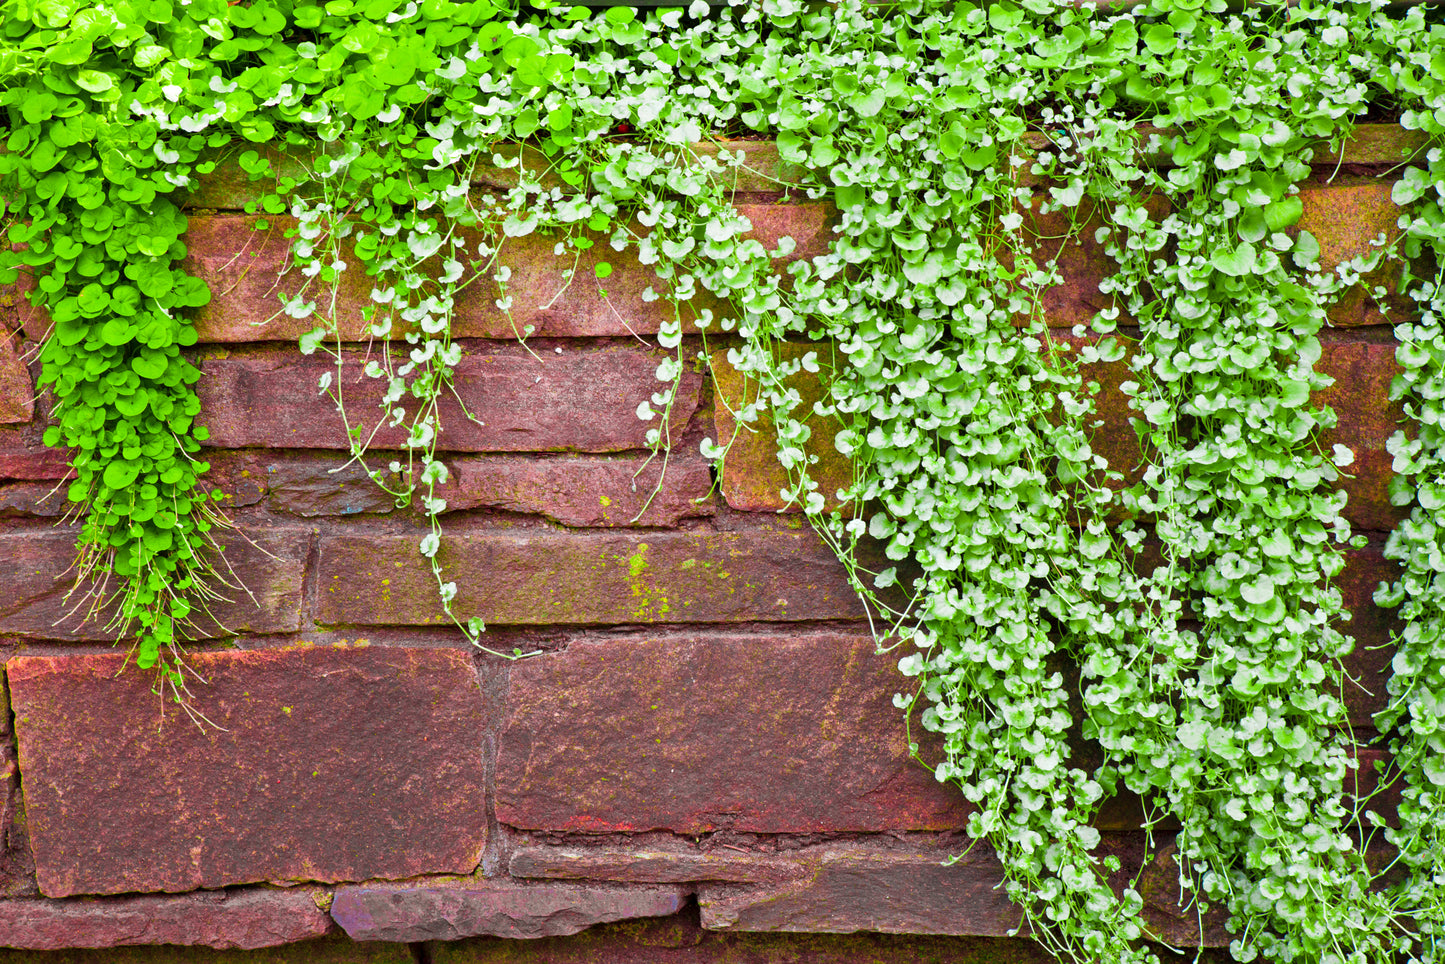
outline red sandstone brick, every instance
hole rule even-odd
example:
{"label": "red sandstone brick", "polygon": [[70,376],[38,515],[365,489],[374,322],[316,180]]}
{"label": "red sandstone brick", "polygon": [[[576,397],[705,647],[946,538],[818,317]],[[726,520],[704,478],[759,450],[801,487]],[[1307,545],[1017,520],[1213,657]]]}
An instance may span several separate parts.
{"label": "red sandstone brick", "polygon": [[731,635],[600,638],[514,664],[498,753],[495,804],[499,821],[518,828],[607,832],[665,829],[689,835],[725,829],[763,833],[937,829],[960,826],[968,810],[960,795],[911,758],[900,711],[892,705],[893,694],[908,687],[890,655],[876,655],[869,636],[813,633],[802,636]]}
{"label": "red sandstone brick", "polygon": [[[197,945],[220,949],[257,949],[317,938],[335,930],[334,924],[317,903],[324,893],[315,888],[303,887],[290,890],[250,889],[228,892],[207,892],[173,896],[136,896],[80,900],[0,900],[0,945],[32,951],[50,951],[80,948],[111,948],[124,945]],[[0,951],[0,963],[8,958]]]}
{"label": "red sandstone brick", "polygon": [[318,647],[190,654],[187,661],[203,681],[190,681],[191,705],[201,724],[152,694],[152,675],[123,667],[122,656],[18,657],[7,663],[38,880],[46,896],[189,890],[268,880],[332,882],[471,871],[479,861],[486,834],[480,733],[486,722],[470,654],[449,649]]}
{"label": "red sandstone brick", "polygon": [[[1331,272],[1344,261],[1381,250],[1372,244],[1382,233],[1392,246],[1401,234],[1396,224],[1401,212],[1391,199],[1393,181],[1382,179],[1349,179],[1325,185],[1309,184],[1302,186],[1298,197],[1303,205],[1303,213],[1294,231],[1309,231],[1320,245],[1320,270]],[[1328,314],[1333,324],[1348,327],[1393,323],[1397,319],[1414,313],[1413,301],[1402,295],[1378,301],[1366,290],[1398,276],[1399,267],[1387,265],[1365,277],[1360,285],[1345,293]]]}
{"label": "red sandstone brick", "polygon": [[687,883],[701,881],[745,883],[774,882],[796,878],[805,873],[807,865],[789,856],[742,852],[740,848],[713,847],[706,850],[680,843],[669,845],[654,844],[631,847],[526,845],[514,850],[507,869],[512,877],[618,881],[633,883]]}
{"label": "red sandstone brick", "polygon": [[1380,608],[1373,602],[1373,595],[1380,582],[1391,582],[1399,578],[1399,567],[1395,562],[1385,559],[1379,547],[1346,551],[1346,567],[1335,583],[1352,618],[1339,627],[1342,632],[1355,639],[1354,651],[1343,660],[1345,671],[1359,682],[1346,681],[1343,694],[1353,724],[1369,726],[1372,714],[1384,708],[1388,700],[1386,684],[1391,672],[1390,662],[1394,652],[1392,637],[1403,628],[1394,611]]}
{"label": "red sandstone brick", "polygon": [[[674,317],[674,307],[665,300],[644,301],[644,289],[665,290],[652,267],[639,263],[633,248],[619,253],[609,245],[610,234],[588,232],[593,247],[579,253],[555,254],[558,236],[542,232],[504,240],[495,263],[510,268],[509,281],[499,286],[490,270],[458,293],[452,327],[453,337],[481,338],[633,336],[655,334],[662,323]],[[330,317],[331,289],[295,271],[282,275],[290,265],[290,241],[284,233],[296,225],[290,217],[267,218],[268,227],[257,231],[254,217],[227,214],[191,216],[186,239],[189,253],[183,267],[207,283],[214,297],[197,315],[198,334],[203,342],[292,341]],[[827,251],[837,211],[826,201],[772,205],[740,202],[736,209],[754,224],[750,234],[772,251],[785,234],[797,243],[795,251],[776,266]],[[369,325],[361,317],[375,283],[346,245],[341,258],[347,265],[337,286],[334,318],[344,341],[367,341]],[[682,307],[682,319],[690,321],[705,308],[720,318],[731,310],[704,290]],[[302,294],[317,305],[317,315],[299,320],[281,312],[283,300]],[[604,261],[613,269],[605,281],[596,277],[596,267]],[[483,236],[463,230],[469,252]],[[511,299],[510,313],[498,308],[496,302],[505,296]]]}
{"label": "red sandstone brick", "polygon": [[0,964],[86,964],[414,964],[415,958],[410,946],[384,943],[359,944],[344,937],[306,940],[282,946],[253,950],[214,950],[200,946],[154,945],[81,950],[50,951],[42,959],[30,951],[0,949]]}
{"label": "red sandstone brick", "polygon": [[[222,573],[235,589],[213,580],[212,586],[226,598],[209,604],[210,617],[196,616],[193,639],[247,632],[265,633],[293,630],[299,627],[302,581],[311,538],[308,530],[269,527],[246,530],[244,534],[229,530],[216,530],[217,543],[226,548]],[[45,639],[115,640],[115,633],[106,629],[106,615],[83,622],[72,610],[81,601],[83,589],[65,600],[74,583],[76,527],[59,528],[16,520],[0,528],[0,578],[10,590],[0,608],[0,632]]]}
{"label": "red sandstone brick", "polygon": [[[654,375],[661,356],[644,348],[613,346],[564,349],[559,355],[548,347],[535,356],[516,344],[482,347],[466,355],[457,368],[455,385],[462,404],[448,396],[441,401],[442,451],[565,451],[603,452],[645,448],[646,429],[660,425],[660,418],[645,423],[636,416],[637,405],[662,387]],[[201,361],[204,377],[197,383],[213,447],[270,447],[346,449],[348,445],[342,422],[331,400],[318,393],[318,378],[336,370],[332,360],[281,349],[216,355]],[[401,448],[407,436],[403,429],[384,426],[372,437],[369,432],[378,422],[389,423],[375,407],[384,390],[384,381],[364,376],[362,355],[348,352],[345,373],[339,378],[350,418],[362,425],[374,448]],[[701,377],[686,371],[671,413],[673,433],[680,433],[696,407]],[[468,419],[461,404],[476,420]]]}
{"label": "red sandstone brick", "polygon": [[[461,617],[480,616],[490,624],[509,625],[736,622],[754,620],[862,619],[863,610],[836,557],[810,530],[751,529],[733,532],[572,533],[546,529],[512,530],[456,526],[447,529],[438,558],[459,589],[453,608]],[[417,550],[422,533],[323,533],[319,547],[317,621],[328,624],[373,625],[428,625],[444,621],[430,567]]]}
{"label": "red sandstone brick", "polygon": [[588,456],[540,459],[526,456],[497,456],[450,460],[453,478],[441,491],[451,510],[485,507],[541,515],[567,526],[589,527],[650,526],[674,527],[684,518],[712,515],[716,509],[709,496],[713,484],[709,465],[694,453],[673,454],[664,468],[663,458]]}
{"label": "red sandstone brick", "polygon": [[[739,426],[733,411],[757,399],[758,386],[727,362],[727,350],[718,350],[709,357],[716,391],[714,422],[717,443],[729,447],[722,468],[722,492],[729,506],[746,511],[775,511],[786,507],[780,491],[791,486],[788,472],[777,459],[778,449],[773,421],[768,417],[748,426]],[[815,375],[802,370],[787,383],[799,392],[803,402],[795,414],[808,424],[813,433],[803,449],[820,461],[810,469],[829,510],[840,507],[837,492],[853,485],[853,464],[837,451],[835,440],[840,427],[836,418],[819,416],[811,411],[814,404],[826,398],[824,380],[830,364],[831,346],[827,343],[784,343],[778,347],[782,360],[794,361],[811,352],[817,354],[823,371]],[[796,505],[790,511],[801,511]]]}
{"label": "red sandstone brick", "polygon": [[521,939],[571,935],[599,923],[635,918],[664,917],[676,914],[683,906],[683,890],[673,887],[464,879],[427,880],[395,885],[371,884],[338,888],[331,910],[332,916],[354,940],[412,942],[436,940],[447,941],[482,935]]}
{"label": "red sandstone brick", "polygon": [[0,330],[0,423],[28,423],[33,416],[35,392],[28,369],[22,356],[23,347],[18,336],[13,333]]}
{"label": "red sandstone brick", "polygon": [[1338,425],[1322,434],[1321,445],[1328,454],[1334,444],[1343,444],[1355,454],[1354,462],[1340,471],[1351,476],[1336,483],[1350,494],[1344,515],[1359,529],[1390,531],[1408,512],[1391,504],[1388,489],[1393,476],[1392,457],[1386,450],[1386,443],[1406,421],[1402,403],[1389,401],[1390,381],[1399,373],[1393,341],[1329,340],[1324,342],[1324,351],[1316,369],[1336,379],[1334,385],[1316,394],[1313,404],[1332,407],[1338,417]]}

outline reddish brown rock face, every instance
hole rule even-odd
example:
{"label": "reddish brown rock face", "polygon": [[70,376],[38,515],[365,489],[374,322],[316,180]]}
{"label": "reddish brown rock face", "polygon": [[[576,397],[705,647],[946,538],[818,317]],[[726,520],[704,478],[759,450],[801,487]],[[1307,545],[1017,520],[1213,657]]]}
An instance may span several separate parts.
{"label": "reddish brown rock face", "polygon": [[526,660],[512,666],[507,716],[499,745],[496,784],[498,819],[513,827],[587,831],[633,831],[659,828],[692,835],[721,829],[766,833],[946,828],[961,825],[966,813],[963,798],[910,758],[900,714],[891,699],[908,682],[894,670],[894,657],[876,655],[870,637],[811,634],[606,639],[572,644],[567,650]]}
{"label": "reddish brown rock face", "polygon": [[317,902],[324,895],[317,889],[304,887],[291,890],[260,889],[167,896],[118,897],[93,900],[58,900],[40,899],[0,902],[0,945],[31,950],[48,950],[158,944],[199,945],[220,949],[252,949],[303,941],[331,933],[336,927]]}
{"label": "reddish brown rock face", "polygon": [[[443,562],[445,578],[458,584],[455,612],[501,625],[736,622],[751,620],[861,619],[864,611],[834,554],[811,532],[759,528],[730,532],[571,533],[552,530],[513,530],[449,528],[437,558]],[[361,625],[424,625],[444,622],[431,569],[417,550],[420,534],[390,535],[371,532],[324,534],[320,543],[317,618],[322,623]]]}
{"label": "reddish brown rock face", "polygon": [[267,880],[344,881],[472,871],[485,844],[481,696],[469,654],[456,650],[332,647],[193,654],[187,661],[206,682],[191,682],[193,709],[209,722],[198,725],[151,693],[151,678],[113,656],[15,658],[6,667],[14,708],[30,833],[40,888],[47,896],[188,890]]}
{"label": "reddish brown rock face", "polygon": [[632,918],[668,916],[680,911],[685,896],[679,887],[626,887],[602,884],[523,883],[505,880],[439,880],[423,886],[401,884],[349,886],[338,889],[330,912],[352,939],[367,941],[415,942],[433,940],[451,940],[482,935],[527,939],[574,934],[595,924]]}
{"label": "reddish brown rock face", "polygon": [[[0,606],[0,632],[50,639],[115,640],[103,616],[81,622],[80,615],[72,612],[82,593],[65,598],[74,583],[75,529],[18,521],[0,529],[0,579],[9,589]],[[310,531],[296,528],[267,527],[248,529],[243,537],[231,530],[217,532],[218,543],[225,547],[225,560],[234,576],[228,580],[244,586],[251,592],[215,585],[227,599],[210,604],[211,618],[197,617],[194,635],[197,639],[243,632],[285,632],[299,628],[303,576],[311,538]]]}
{"label": "reddish brown rock face", "polygon": [[[629,345],[579,349],[567,344],[559,354],[545,345],[534,355],[518,345],[488,346],[465,356],[457,367],[456,384],[462,403],[445,396],[439,409],[442,429],[439,449],[453,451],[573,451],[604,452],[645,448],[648,424],[636,416],[638,401],[661,389],[655,373],[661,354]],[[319,355],[306,357],[289,349],[217,355],[200,363],[204,376],[197,386],[213,447],[269,447],[347,449],[346,431],[332,400],[318,393],[318,379],[325,373],[335,373],[335,362]],[[350,352],[344,374],[339,379],[350,417],[368,432],[382,418],[375,406],[386,385],[363,374],[364,354]],[[671,413],[673,432],[680,433],[695,408],[702,377],[686,371]],[[372,448],[403,448],[407,433],[401,428],[382,427],[372,439]]]}

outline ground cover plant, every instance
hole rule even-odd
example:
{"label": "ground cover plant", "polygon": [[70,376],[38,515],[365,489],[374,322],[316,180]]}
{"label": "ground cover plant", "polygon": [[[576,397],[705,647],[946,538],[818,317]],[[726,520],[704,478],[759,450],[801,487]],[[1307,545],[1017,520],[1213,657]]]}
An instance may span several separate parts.
{"label": "ground cover plant", "polygon": [[[0,178],[8,225],[0,282],[26,268],[54,325],[41,351],[55,419],[45,441],[71,449],[82,574],[101,577],[92,602],[167,687],[183,690],[184,633],[218,578],[212,497],[205,490],[190,311],[209,294],[182,271],[185,192],[227,152],[271,185],[257,215],[295,217],[294,260],[314,285],[277,309],[318,323],[299,348],[343,358],[331,301],[349,249],[375,281],[369,316],[376,398],[342,397],[339,379],[323,378],[362,458],[433,520],[422,543],[448,614],[457,591],[441,563],[439,409],[463,352],[449,325],[458,290],[483,278],[506,287],[501,239],[551,231],[562,260],[601,243],[655,268],[651,297],[673,305],[657,392],[637,406],[664,451],[675,384],[701,333],[731,337],[731,360],[762,387],[741,418],[772,421],[795,500],[843,558],[876,614],[876,633],[918,687],[898,701],[945,741],[937,773],[978,807],[967,830],[996,849],[1028,932],[1073,960],[1149,960],[1139,894],[1113,884],[1090,819],[1122,787],[1141,795],[1153,818],[1177,819],[1179,876],[1199,913],[1224,906],[1239,961],[1440,961],[1444,879],[1434,856],[1445,815],[1445,643],[1441,642],[1445,529],[1440,433],[1445,355],[1438,253],[1445,242],[1445,31],[1428,8],[1366,3],[1225,4],[1219,0],[1163,0],[1111,11],[1049,0],[814,4],[769,0],[646,10],[522,7],[485,0],[176,0],[0,1],[0,102],[8,122]],[[1432,146],[1399,170],[1400,247],[1380,239],[1418,313],[1398,326],[1399,394],[1412,417],[1394,441],[1397,502],[1412,512],[1388,545],[1402,578],[1379,595],[1404,615],[1387,710],[1380,717],[1405,788],[1398,829],[1377,828],[1341,794],[1352,764],[1345,729],[1340,548],[1352,539],[1334,483],[1352,453],[1316,443],[1335,416],[1313,401],[1326,306],[1369,265],[1320,271],[1317,243],[1295,227],[1312,152],[1376,115],[1429,134]],[[745,152],[695,152],[696,143],[752,131],[773,138],[810,197],[832,196],[842,218],[828,254],[777,266],[792,244],[766,250],[728,200]],[[1113,303],[1065,340],[1051,336],[1040,301],[1063,278],[1048,251],[1087,230],[1118,263],[1101,289]],[[1094,397],[1080,366],[1129,356],[1129,394],[1146,463],[1130,484],[1089,447]],[[820,492],[806,443],[821,419],[836,420],[856,481],[842,493]],[[807,412],[787,379],[801,369],[827,371],[831,396]],[[407,428],[404,452],[367,453],[377,423]],[[471,190],[475,164],[510,170],[510,190]],[[1370,839],[1398,848],[1388,876],[1364,857]],[[855,552],[867,538],[899,565],[869,570]],[[685,310],[702,290],[731,305],[725,315]],[[278,150],[305,160],[306,172],[277,174]],[[478,645],[484,613],[452,616]],[[817,343],[802,357],[776,350],[782,340]],[[1075,760],[1076,731],[1102,762]]]}

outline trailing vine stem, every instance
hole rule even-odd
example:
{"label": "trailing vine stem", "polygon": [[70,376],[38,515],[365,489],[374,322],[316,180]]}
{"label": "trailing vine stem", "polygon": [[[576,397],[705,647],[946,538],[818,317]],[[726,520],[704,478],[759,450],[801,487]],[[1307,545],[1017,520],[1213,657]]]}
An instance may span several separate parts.
{"label": "trailing vine stem", "polygon": [[[1183,827],[1171,849],[1152,839],[1145,859],[1173,859],[1192,912],[1226,911],[1238,960],[1327,961],[1439,960],[1442,686],[1438,386],[1445,359],[1439,280],[1426,266],[1441,244],[1442,29],[1422,9],[1312,0],[1231,10],[1218,0],[1162,0],[1113,11],[1057,2],[727,3],[654,11],[526,8],[507,3],[389,0],[323,8],[293,1],[0,0],[0,101],[10,125],[0,175],[9,220],[0,281],[27,268],[54,326],[41,355],[56,402],[47,442],[72,448],[81,562],[118,634],[134,634],[136,661],[183,694],[182,634],[218,583],[211,531],[223,521],[203,489],[190,312],[209,294],[180,270],[185,224],[179,197],[227,151],[265,187],[252,213],[287,218],[295,270],[311,281],[278,310],[317,322],[300,346],[336,361],[318,385],[344,420],[352,454],[397,501],[422,510],[418,548],[436,577],[441,609],[479,646],[484,625],[446,569],[442,519],[448,509],[443,410],[471,419],[454,387],[468,346],[453,331],[459,292],[494,289],[496,310],[510,318],[508,244],[551,231],[566,283],[608,283],[611,249],[654,269],[645,298],[672,306],[659,334],[658,391],[637,406],[665,459],[679,380],[701,338],[719,337],[757,388],[735,406],[741,425],[770,420],[794,501],[843,561],[915,691],[896,700],[924,732],[914,750],[976,807],[966,829],[997,852],[1024,931],[1074,961],[1153,959],[1137,873],[1106,851],[1093,824],[1104,801],[1126,789]],[[1372,110],[1394,111],[1438,145],[1399,182],[1408,288],[1422,316],[1399,327],[1402,396],[1419,428],[1396,437],[1396,501],[1414,507],[1387,550],[1406,570],[1381,596],[1407,618],[1382,716],[1405,788],[1398,826],[1385,829],[1404,880],[1386,887],[1365,851],[1370,834],[1342,793],[1353,762],[1343,703],[1341,547],[1353,543],[1336,482],[1352,453],[1317,445],[1335,416],[1313,402],[1326,306],[1366,265],[1322,272],[1296,196],[1317,142],[1340,138]],[[836,239],[825,254],[799,258],[791,237],[766,248],[731,202],[748,150],[696,146],[749,131],[768,135],[796,174],[781,190],[837,206]],[[1127,364],[1140,464],[1108,465],[1093,433],[1102,366]],[[1060,324],[1053,296],[1069,246],[1099,245],[1118,267],[1100,286],[1105,308]],[[821,491],[813,429],[831,421],[854,476],[842,492]],[[336,290],[348,270],[374,279],[362,318],[345,317]],[[827,377],[827,396],[808,409],[791,379],[802,371]],[[264,144],[314,159],[307,170],[279,175]],[[379,415],[363,417],[357,385],[378,387]]]}

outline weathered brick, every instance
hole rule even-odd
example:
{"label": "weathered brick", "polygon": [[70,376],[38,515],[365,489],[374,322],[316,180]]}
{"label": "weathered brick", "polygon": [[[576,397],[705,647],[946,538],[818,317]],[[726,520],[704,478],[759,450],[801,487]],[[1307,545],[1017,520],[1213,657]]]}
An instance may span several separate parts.
{"label": "weathered brick", "polygon": [[674,887],[524,882],[508,880],[463,879],[392,885],[367,885],[339,887],[331,908],[332,916],[354,940],[403,942],[450,940],[483,935],[511,938],[536,938],[574,934],[595,924],[640,917],[663,917],[677,913],[683,905],[683,890]]}
{"label": "weathered brick", "polygon": [[55,951],[45,952],[43,957],[35,952],[0,949],[0,964],[414,964],[415,958],[409,946],[383,943],[359,944],[344,937],[313,939],[282,946],[251,950],[215,950],[198,946],[152,945],[133,947]]}
{"label": "weathered brick", "polygon": [[41,481],[46,480],[57,481],[71,476],[67,450],[47,448],[42,441],[43,426],[33,422],[26,426],[0,425],[0,478]]}
{"label": "weathered brick", "polygon": [[785,855],[775,856],[720,847],[702,849],[678,843],[670,846],[654,844],[631,847],[529,845],[518,848],[511,856],[507,871],[514,877],[604,880],[637,883],[684,883],[700,881],[742,882],[774,882],[798,877],[807,870],[804,864]]}
{"label": "weathered brick", "polygon": [[[1375,253],[1379,248],[1373,244],[1381,235],[1392,241],[1399,237],[1397,222],[1401,212],[1391,199],[1393,181],[1384,179],[1348,179],[1329,184],[1305,184],[1298,195],[1304,210],[1294,232],[1309,231],[1320,245],[1320,270],[1331,273],[1339,265],[1355,257]],[[1349,327],[1392,323],[1398,317],[1415,313],[1413,302],[1401,294],[1378,302],[1368,289],[1398,276],[1398,264],[1393,268],[1387,263],[1345,294],[1328,312],[1334,325]]]}
{"label": "weathered brick", "polygon": [[131,896],[114,898],[57,900],[41,898],[26,900],[0,900],[0,946],[30,950],[51,950],[164,944],[249,949],[269,947],[322,937],[336,928],[317,902],[324,892],[307,887],[285,890],[262,888],[168,896]]}
{"label": "weathered brick", "polygon": [[[220,573],[235,589],[216,581],[211,584],[225,598],[208,603],[209,615],[195,616],[192,639],[246,632],[282,632],[299,628],[303,575],[311,538],[308,530],[275,527],[247,528],[244,533],[220,529],[213,534],[224,550]],[[8,598],[0,605],[0,632],[50,639],[115,640],[115,633],[106,629],[106,611],[82,623],[80,613],[72,613],[90,582],[66,600],[76,580],[72,570],[78,528],[37,527],[34,522],[14,520],[0,530],[0,578],[9,588]]]}
{"label": "weathered brick", "polygon": [[961,796],[912,759],[893,693],[908,687],[889,656],[875,655],[871,637],[814,634],[786,636],[744,635],[617,637],[575,642],[564,651],[541,655],[512,666],[506,718],[497,755],[496,804],[499,821],[519,828],[600,832],[664,829],[690,834],[723,829],[765,833],[949,828],[961,824],[967,811]]}
{"label": "weathered brick", "polygon": [[1342,696],[1350,712],[1351,723],[1368,726],[1372,715],[1385,707],[1388,700],[1386,683],[1391,673],[1390,662],[1393,656],[1392,636],[1403,628],[1394,610],[1383,609],[1374,603],[1373,595],[1380,582],[1391,582],[1399,578],[1400,569],[1395,562],[1385,559],[1381,547],[1346,551],[1346,567],[1335,581],[1351,619],[1338,628],[1356,641],[1354,651],[1343,659],[1344,668],[1357,682],[1346,681]]}
{"label": "weathered brick", "polygon": [[[555,254],[558,236],[540,231],[521,238],[503,238],[495,263],[511,269],[505,285],[498,284],[489,271],[459,291],[452,321],[453,337],[480,338],[631,336],[656,333],[660,325],[674,317],[674,307],[664,300],[644,301],[644,289],[664,290],[653,268],[638,261],[634,248],[618,252],[608,243],[610,234],[588,232],[593,247],[579,253]],[[288,269],[290,244],[284,233],[295,226],[293,218],[267,218],[268,228],[257,230],[255,217],[225,214],[193,216],[189,220],[185,269],[208,283],[214,297],[197,315],[198,334],[203,342],[246,342],[295,339],[332,316],[344,341],[366,341],[369,324],[362,320],[361,309],[369,304],[374,281],[347,245],[341,249],[346,267],[336,287],[333,317],[331,288]],[[798,247],[777,266],[826,252],[837,212],[827,201],[781,204],[738,203],[737,210],[754,224],[748,235],[772,251],[786,234]],[[701,291],[680,309],[686,322],[706,308],[719,318],[731,310],[710,293]],[[282,300],[301,294],[317,304],[317,315],[299,320],[281,312]],[[596,278],[596,267],[604,261],[613,268],[606,280]],[[463,230],[468,248],[473,250],[483,235]],[[511,298],[511,310],[503,311],[495,303],[504,296]]]}
{"label": "weathered brick", "polygon": [[888,933],[935,934],[1001,937],[1020,925],[1020,914],[1001,889],[1002,869],[988,848],[976,847],[951,867],[943,862],[953,853],[877,850],[865,845],[843,845],[811,854],[810,874],[796,881],[764,887],[735,888],[705,884],[698,889],[703,927],[714,930],[789,931],[844,933],[863,930]]}
{"label": "weathered brick", "polygon": [[0,686],[0,899],[36,894],[33,861],[30,855],[23,798],[21,793],[19,768],[11,724],[11,712],[8,691]]}
{"label": "weathered brick", "polygon": [[[1057,959],[1029,938],[927,937],[871,933],[835,934],[717,932],[702,930],[693,918],[681,915],[670,918],[632,921],[596,927],[570,937],[542,939],[524,943],[491,937],[427,945],[434,964],[1019,964],[1057,964]],[[1224,959],[1208,959],[1211,964],[1224,964]]]}
{"label": "weathered brick", "polygon": [[305,647],[191,654],[187,662],[205,682],[191,681],[191,708],[199,722],[153,695],[151,674],[126,669],[120,656],[18,657],[7,663],[37,875],[46,896],[188,890],[267,880],[344,881],[472,871],[485,843],[481,697],[469,653],[443,649]]}
{"label": "weathered brick", "polygon": [[[440,404],[441,449],[451,451],[563,451],[604,452],[644,448],[647,428],[659,425],[638,420],[635,408],[661,388],[654,375],[661,356],[644,348],[609,346],[555,352],[548,347],[535,355],[516,345],[490,345],[468,352],[457,367],[455,385],[461,402],[445,394]],[[224,448],[263,447],[345,449],[349,446],[342,422],[331,401],[318,393],[318,378],[335,370],[334,362],[319,356],[299,356],[293,351],[275,350],[216,355],[201,362],[204,376],[198,384],[211,445]],[[362,426],[374,448],[403,448],[407,435],[403,428],[383,427],[372,436],[369,429],[384,419],[376,408],[385,384],[363,375],[364,357],[348,352],[345,372],[339,379],[351,418]],[[671,415],[674,432],[680,432],[696,407],[701,375],[685,372]]]}
{"label": "weathered brick", "polygon": [[662,458],[587,456],[542,459],[524,456],[497,456],[450,460],[452,480],[440,490],[451,510],[485,507],[545,516],[564,525],[581,527],[674,526],[684,518],[713,515],[715,507],[709,497],[713,482],[709,465],[694,454],[680,453],[664,462]]}
{"label": "weathered brick", "polygon": [[[740,426],[734,414],[735,410],[758,399],[758,385],[729,364],[726,350],[718,350],[710,358],[716,393],[714,424],[718,443],[729,448],[722,469],[722,493],[730,507],[747,511],[775,511],[786,507],[780,491],[791,486],[789,475],[777,458],[778,447],[772,418],[763,418],[751,425]],[[836,449],[836,436],[841,427],[836,418],[819,416],[812,412],[814,403],[827,399],[825,384],[830,368],[831,347],[827,344],[782,343],[777,347],[781,361],[798,361],[810,352],[818,355],[821,371],[817,374],[801,371],[787,381],[787,386],[796,390],[803,400],[796,413],[809,425],[812,434],[803,447],[806,453],[819,459],[809,470],[824,497],[826,510],[839,507],[838,491],[852,486],[854,466]]]}
{"label": "weathered brick", "polygon": [[[772,885],[744,887],[703,883],[698,890],[704,928],[719,930],[845,933],[864,930],[888,933],[1003,937],[1021,924],[1021,914],[1001,889],[1002,869],[991,850],[979,844],[962,856],[952,851],[856,843],[823,846],[799,854],[811,872],[796,880]],[[1144,869],[1137,886],[1146,903],[1144,914],[1158,937],[1178,946],[1220,946],[1228,941],[1218,914],[1206,919],[1202,940],[1196,914],[1179,906],[1177,875],[1168,845]],[[1121,856],[1126,868],[1113,879],[1116,889],[1132,878],[1144,855],[1138,835],[1110,835],[1103,850]]]}
{"label": "weathered brick", "polygon": [[21,354],[22,348],[19,337],[11,332],[0,330],[0,423],[27,423],[33,418],[35,391],[29,371]]}
{"label": "weathered brick", "polygon": [[1322,434],[1321,443],[1327,453],[1334,444],[1344,444],[1356,455],[1353,463],[1341,470],[1352,477],[1340,479],[1338,486],[1350,494],[1344,513],[1357,529],[1390,531],[1408,513],[1390,503],[1389,484],[1393,476],[1392,457],[1386,450],[1386,443],[1407,420],[1401,403],[1389,401],[1390,381],[1399,373],[1393,340],[1328,340],[1323,343],[1324,351],[1316,369],[1336,379],[1334,385],[1316,394],[1312,404],[1331,407],[1338,417],[1338,425]]}
{"label": "weathered brick", "polygon": [[1429,145],[1429,135],[1422,131],[1406,129],[1397,124],[1375,123],[1358,125],[1348,133],[1339,150],[1335,150],[1326,142],[1322,142],[1315,148],[1312,164],[1318,167],[1332,167],[1339,164],[1395,165],[1421,154]]}
{"label": "weathered brick", "polygon": [[[343,455],[319,454],[304,452],[272,452],[258,460],[268,504],[273,509],[306,517],[389,512],[396,508],[396,499],[370,478],[365,468]],[[385,465],[389,459],[371,460],[375,468],[385,472],[388,485],[394,490],[399,490],[400,478],[386,470]]]}
{"label": "weathered brick", "polygon": [[[616,623],[783,621],[862,618],[863,610],[834,554],[809,530],[778,530],[762,527],[731,532],[570,533],[547,529],[511,530],[453,525],[447,529],[439,555],[446,579],[458,584],[454,611],[501,625]],[[444,621],[431,568],[417,550],[421,534],[368,532],[324,534],[320,539],[317,620],[327,624],[378,625],[425,625]]]}

